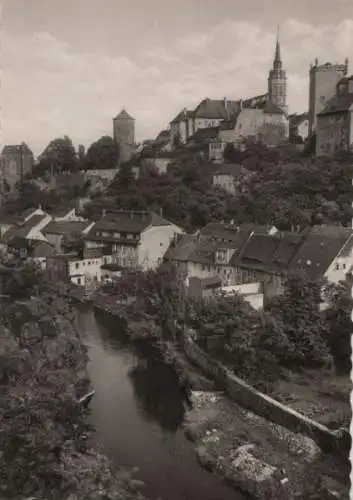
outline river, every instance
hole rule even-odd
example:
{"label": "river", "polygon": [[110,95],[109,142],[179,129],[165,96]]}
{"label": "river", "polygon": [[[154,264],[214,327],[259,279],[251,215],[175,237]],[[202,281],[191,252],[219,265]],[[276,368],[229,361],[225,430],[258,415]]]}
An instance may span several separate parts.
{"label": "river", "polygon": [[163,364],[154,351],[134,348],[123,340],[118,328],[112,322],[108,325],[97,319],[91,310],[86,308],[78,312],[78,322],[81,333],[89,350],[88,372],[96,393],[91,404],[92,411],[91,418],[96,430],[96,443],[115,464],[139,468],[136,478],[146,482],[145,493],[153,500],[159,497],[165,500],[243,500],[243,496],[225,485],[217,476],[208,472],[198,464],[192,443],[186,439],[181,427],[185,411],[185,397],[178,384],[174,371],[169,367]]}

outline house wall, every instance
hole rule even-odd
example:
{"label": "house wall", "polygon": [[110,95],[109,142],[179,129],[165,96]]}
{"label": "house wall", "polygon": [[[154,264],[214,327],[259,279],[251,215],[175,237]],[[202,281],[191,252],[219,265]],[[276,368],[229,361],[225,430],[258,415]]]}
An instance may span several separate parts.
{"label": "house wall", "polygon": [[141,233],[141,238],[138,253],[138,264],[144,269],[152,268],[152,269],[156,268],[163,258],[163,257],[170,245],[171,240],[175,237],[176,234],[182,234],[183,230],[175,225],[172,224],[167,226],[150,227]]}
{"label": "house wall", "polygon": [[87,170],[84,175],[86,181],[93,178],[94,177],[99,177],[106,180],[111,181],[112,181],[118,172],[118,168],[113,168],[115,169],[97,169]]}
{"label": "house wall", "polygon": [[245,138],[253,135],[275,133],[280,137],[289,137],[289,122],[285,115],[274,113],[275,114],[265,113],[260,109],[242,109],[238,117],[234,131],[235,136],[233,140],[241,136]]}
{"label": "house wall", "polygon": [[85,220],[84,218],[77,215],[76,216],[76,211],[74,207],[73,209],[69,211],[63,216],[54,216],[53,219],[55,221],[80,221],[84,222]]}
{"label": "house wall", "polygon": [[228,143],[221,140],[217,140],[215,141],[211,141],[208,146],[209,150],[208,151],[209,160],[214,162],[217,163],[222,163],[222,162],[224,158],[224,151]]}
{"label": "house wall", "polygon": [[194,121],[194,134],[197,130],[201,129],[215,127],[219,125],[220,123],[224,121],[223,118],[210,119],[204,118],[196,118],[192,121]]}
{"label": "house wall", "polygon": [[236,192],[236,188],[234,180],[234,178],[232,175],[224,174],[213,175],[213,186],[219,187],[229,193],[234,195]]}
{"label": "house wall", "polygon": [[168,158],[153,158],[152,162],[154,166],[160,174],[165,174],[167,171],[168,166],[170,162],[170,159]]}
{"label": "house wall", "polygon": [[235,269],[230,266],[221,264],[217,265],[213,264],[207,265],[189,261],[186,268],[188,277],[196,277],[200,278],[213,277],[219,277],[222,282],[222,286],[225,286],[234,283],[236,278],[235,273]]}
{"label": "house wall", "polygon": [[299,135],[303,140],[304,141],[306,140],[309,134],[309,121],[310,120],[306,119],[299,124],[297,128],[297,135]]}
{"label": "house wall", "polygon": [[353,237],[351,237],[344,246],[337,257],[333,261],[327,270],[324,276],[331,283],[337,283],[341,281],[345,280],[347,274],[353,265]]}
{"label": "house wall", "polygon": [[72,283],[83,286],[87,286],[90,284],[96,284],[101,282],[101,272],[102,258],[91,258],[93,259],[74,260],[68,261],[68,268],[69,278]]}
{"label": "house wall", "polygon": [[56,252],[58,253],[62,253],[62,246],[63,235],[61,234],[57,234],[45,233],[46,238],[49,242],[51,244],[54,246]]}
{"label": "house wall", "polygon": [[316,156],[325,155],[332,156],[340,149],[347,149],[350,142],[351,135],[350,124],[350,115],[347,111],[343,113],[336,113],[328,115],[317,116],[316,135]]}
{"label": "house wall", "polygon": [[347,71],[347,66],[343,64],[342,65],[314,66],[310,69],[309,76],[309,134],[316,129],[317,121],[317,114],[323,110],[329,100],[336,95],[336,85],[340,79],[344,76]]}

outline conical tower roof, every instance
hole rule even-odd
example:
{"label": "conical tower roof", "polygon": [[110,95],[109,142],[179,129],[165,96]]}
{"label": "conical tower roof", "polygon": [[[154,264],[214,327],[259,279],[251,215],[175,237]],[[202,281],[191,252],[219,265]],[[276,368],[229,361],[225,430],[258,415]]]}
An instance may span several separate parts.
{"label": "conical tower roof", "polygon": [[114,120],[134,120],[134,118],[129,115],[124,108],[115,116]]}

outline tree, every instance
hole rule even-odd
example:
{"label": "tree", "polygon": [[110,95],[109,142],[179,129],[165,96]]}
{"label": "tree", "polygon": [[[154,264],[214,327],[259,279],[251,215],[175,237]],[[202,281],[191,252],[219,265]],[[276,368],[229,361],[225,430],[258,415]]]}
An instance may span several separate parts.
{"label": "tree", "polygon": [[42,175],[46,172],[53,172],[54,174],[64,172],[76,172],[79,168],[79,162],[72,141],[67,135],[62,138],[57,138],[52,140],[40,155],[38,164],[35,168],[35,174]]}
{"label": "tree", "polygon": [[326,341],[327,324],[320,310],[320,305],[322,301],[322,291],[325,284],[323,280],[311,278],[304,273],[296,273],[287,277],[284,294],[277,297],[268,305],[268,310],[273,318],[281,323],[285,337],[285,348],[280,355],[280,364],[296,370],[306,367],[313,367],[331,366],[332,360]]}
{"label": "tree", "polygon": [[88,148],[87,153],[83,162],[84,169],[90,170],[103,169],[116,169],[119,163],[120,149],[118,143],[108,136],[104,136],[95,142]]}
{"label": "tree", "polygon": [[351,314],[353,303],[351,292],[352,288],[352,278],[348,278],[343,282],[329,288],[328,293],[328,308],[325,312],[325,318],[328,324],[327,340],[334,360],[337,372],[344,374],[349,374],[352,366],[351,355],[351,343],[352,329]]}

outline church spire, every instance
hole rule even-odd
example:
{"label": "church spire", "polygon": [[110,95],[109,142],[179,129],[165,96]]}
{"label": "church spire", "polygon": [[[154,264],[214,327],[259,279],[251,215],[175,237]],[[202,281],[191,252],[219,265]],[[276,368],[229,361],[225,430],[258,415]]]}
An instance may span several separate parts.
{"label": "church spire", "polygon": [[282,65],[280,50],[279,31],[279,26],[277,23],[276,47],[275,48],[275,55],[273,67],[275,69],[281,69]]}

